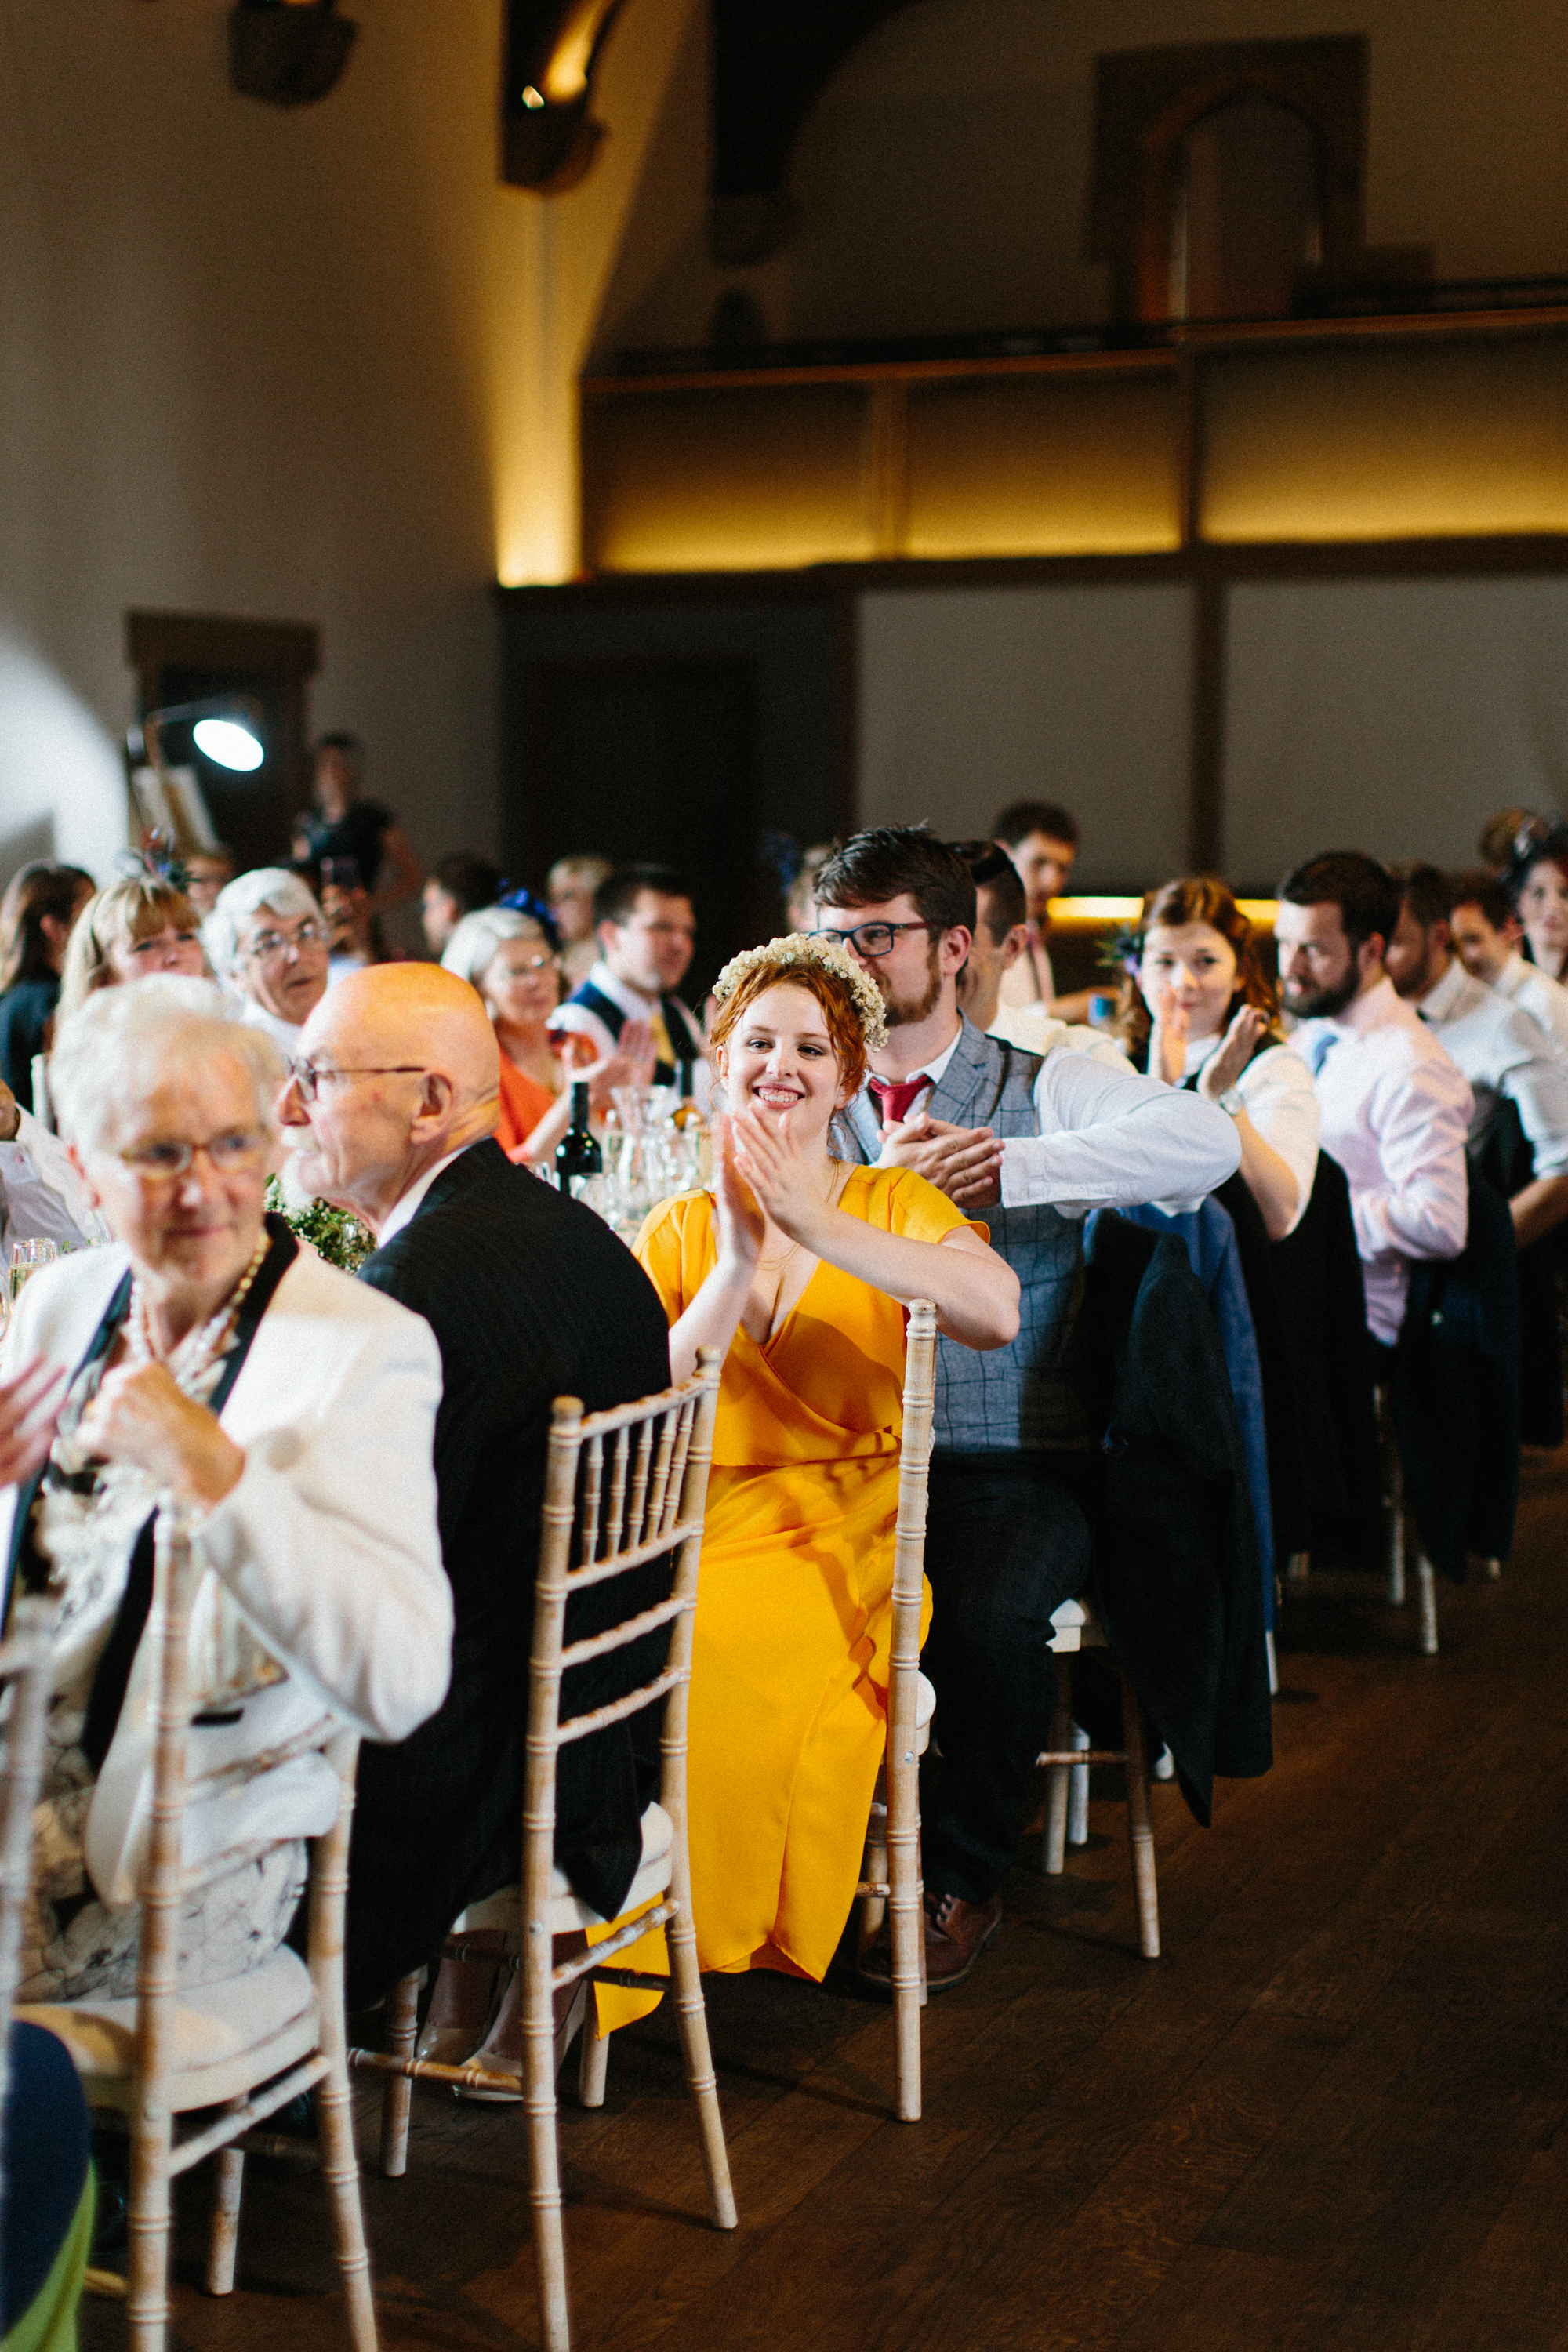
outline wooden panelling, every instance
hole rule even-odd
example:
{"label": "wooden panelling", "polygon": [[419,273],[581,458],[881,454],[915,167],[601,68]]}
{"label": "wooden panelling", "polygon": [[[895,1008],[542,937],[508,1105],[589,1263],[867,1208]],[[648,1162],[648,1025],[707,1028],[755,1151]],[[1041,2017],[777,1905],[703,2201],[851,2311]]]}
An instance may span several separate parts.
{"label": "wooden panelling", "polygon": [[1163,369],[1107,375],[994,376],[911,386],[908,394],[906,522],[901,552],[911,557],[1144,552],[1175,548],[1182,537],[1177,396],[1173,373]]}
{"label": "wooden panelling", "polygon": [[1568,340],[1555,334],[1505,341],[1373,344],[1229,353],[1206,359],[1199,370],[1204,442],[1199,499],[1200,533],[1210,541],[1396,540],[1415,537],[1568,530]]}
{"label": "wooden panelling", "polygon": [[589,400],[584,414],[584,550],[591,567],[623,571],[747,570],[863,559],[879,552],[873,491],[872,404],[868,390],[854,384],[816,383],[806,386],[728,386]]}

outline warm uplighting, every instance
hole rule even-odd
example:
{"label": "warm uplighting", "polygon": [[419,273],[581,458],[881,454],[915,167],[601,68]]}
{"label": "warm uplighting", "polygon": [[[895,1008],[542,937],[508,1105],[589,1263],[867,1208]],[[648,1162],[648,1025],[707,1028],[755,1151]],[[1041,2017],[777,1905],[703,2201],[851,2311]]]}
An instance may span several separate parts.
{"label": "warm uplighting", "polygon": [[1206,540],[1233,542],[1358,540],[1568,530],[1568,348],[1545,341],[1372,347],[1230,356],[1205,370],[1202,530]]}
{"label": "warm uplighting", "polygon": [[[1129,925],[1139,920],[1144,902],[1140,896],[1068,896],[1050,901],[1051,927],[1063,929],[1097,928],[1110,925]],[[1237,902],[1241,911],[1257,929],[1272,931],[1279,902],[1271,898],[1240,898]]]}

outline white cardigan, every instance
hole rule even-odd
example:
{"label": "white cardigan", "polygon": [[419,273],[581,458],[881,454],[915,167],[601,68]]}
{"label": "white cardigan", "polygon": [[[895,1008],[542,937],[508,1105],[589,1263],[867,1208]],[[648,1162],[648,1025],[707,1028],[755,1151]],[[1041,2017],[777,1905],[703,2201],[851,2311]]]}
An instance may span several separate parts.
{"label": "white cardigan", "polygon": [[[266,1309],[220,1421],[247,1457],[240,1481],[206,1518],[198,1539],[208,1568],[194,1599],[191,1651],[195,1664],[216,1579],[287,1675],[189,1733],[185,1866],[205,1866],[234,1848],[322,1833],[336,1812],[336,1779],[320,1753],[303,1752],[312,1729],[346,1726],[382,1741],[400,1741],[439,1707],[450,1678],[452,1605],[439,1547],[432,1444],[442,1377],[437,1339],[423,1318],[301,1248]],[[149,1621],[89,1812],[85,1854],[94,1887],[111,1904],[132,1899],[146,1834],[153,1741],[153,1623]],[[76,1370],[128,1264],[118,1246],[79,1253],[33,1276],[18,1302],[0,1364],[7,1378],[37,1355]],[[258,1776],[231,1781],[226,1767],[283,1749],[279,1760]],[[17,1489],[0,1489],[0,1541],[7,1556]]]}

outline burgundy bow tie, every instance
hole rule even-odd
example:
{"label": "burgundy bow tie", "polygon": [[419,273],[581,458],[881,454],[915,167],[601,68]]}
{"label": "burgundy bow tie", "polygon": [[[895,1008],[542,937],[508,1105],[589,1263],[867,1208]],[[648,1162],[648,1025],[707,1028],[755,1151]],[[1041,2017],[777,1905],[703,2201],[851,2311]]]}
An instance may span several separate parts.
{"label": "burgundy bow tie", "polygon": [[891,1082],[874,1076],[869,1079],[870,1089],[877,1099],[884,1124],[900,1124],[906,1118],[917,1097],[932,1083],[927,1074],[922,1073],[904,1081]]}

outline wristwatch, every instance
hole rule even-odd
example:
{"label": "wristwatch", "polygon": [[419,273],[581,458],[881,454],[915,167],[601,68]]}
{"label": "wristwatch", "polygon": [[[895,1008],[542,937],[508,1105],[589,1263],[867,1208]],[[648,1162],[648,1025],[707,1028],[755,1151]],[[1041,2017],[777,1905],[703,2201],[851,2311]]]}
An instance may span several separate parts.
{"label": "wristwatch", "polygon": [[1221,1092],[1215,1098],[1218,1107],[1234,1119],[1241,1115],[1245,1108],[1243,1097],[1238,1087],[1233,1086]]}

